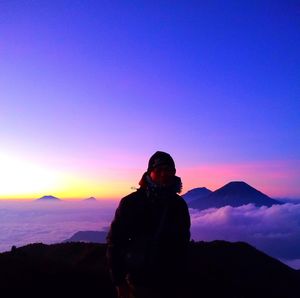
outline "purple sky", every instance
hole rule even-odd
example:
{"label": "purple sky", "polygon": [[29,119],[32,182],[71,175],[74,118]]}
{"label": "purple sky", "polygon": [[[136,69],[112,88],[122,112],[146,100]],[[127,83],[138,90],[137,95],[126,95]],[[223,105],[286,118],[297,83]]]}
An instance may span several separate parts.
{"label": "purple sky", "polygon": [[146,168],[148,159],[157,149],[170,152],[176,162],[178,175],[182,177],[185,190],[199,186],[207,186],[213,190],[232,180],[243,180],[273,197],[300,197],[300,95],[300,5],[298,1],[128,1],[24,1],[0,1],[0,178],[3,184],[0,190],[0,198],[33,197],[51,194],[63,197],[119,197],[131,191],[130,187],[137,186],[140,177]]}

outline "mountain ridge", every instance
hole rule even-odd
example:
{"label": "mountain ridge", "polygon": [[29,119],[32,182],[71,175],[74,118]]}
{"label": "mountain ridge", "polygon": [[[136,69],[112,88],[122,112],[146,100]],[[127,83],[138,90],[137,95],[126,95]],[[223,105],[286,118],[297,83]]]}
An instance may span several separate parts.
{"label": "mountain ridge", "polygon": [[269,207],[275,204],[282,204],[282,202],[275,200],[243,181],[231,181],[218,189],[210,193],[206,196],[198,197],[194,198],[191,200],[186,200],[190,208],[201,210],[211,208],[219,208],[230,205],[228,206],[236,207],[248,204],[253,204],[258,207],[263,206]]}
{"label": "mountain ridge", "polygon": [[193,201],[193,200],[201,198],[206,196],[212,192],[211,190],[205,187],[196,187],[198,188],[194,188],[186,192],[183,196],[186,201],[189,202]]}
{"label": "mountain ridge", "polygon": [[80,242],[99,243],[106,243],[106,237],[108,232],[106,231],[79,231],[75,233],[74,233],[71,237],[63,241],[63,243],[68,242],[75,242],[79,241]]}

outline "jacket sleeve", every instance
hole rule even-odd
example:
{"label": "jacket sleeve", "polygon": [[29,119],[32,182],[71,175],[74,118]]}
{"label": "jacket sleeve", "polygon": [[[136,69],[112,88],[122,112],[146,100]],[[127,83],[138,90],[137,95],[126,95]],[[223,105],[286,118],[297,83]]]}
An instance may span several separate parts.
{"label": "jacket sleeve", "polygon": [[183,211],[183,236],[184,240],[186,243],[187,246],[190,240],[190,231],[191,223],[190,216],[187,204],[182,198],[184,204]]}
{"label": "jacket sleeve", "polygon": [[124,253],[126,245],[128,238],[126,229],[128,220],[126,212],[126,197],[121,200],[121,201],[117,209],[116,208],[115,216],[111,224],[109,232],[107,238],[107,250],[106,255],[110,274],[113,284],[117,286],[123,283],[125,279],[126,271],[124,261]]}
{"label": "jacket sleeve", "polygon": [[180,215],[178,214],[180,225],[178,233],[177,252],[178,253],[177,262],[179,270],[181,270],[181,274],[186,271],[188,259],[188,251],[190,240],[190,231],[191,223],[190,216],[187,204],[186,203],[183,198],[181,198],[181,202]]}
{"label": "jacket sleeve", "polygon": [[180,198],[181,200],[180,204],[181,202],[180,214],[178,214],[178,217],[180,222],[179,233],[178,235],[180,239],[179,240],[179,241],[181,244],[183,250],[186,250],[190,241],[190,231],[191,223],[190,216],[187,204],[186,203],[183,198]]}

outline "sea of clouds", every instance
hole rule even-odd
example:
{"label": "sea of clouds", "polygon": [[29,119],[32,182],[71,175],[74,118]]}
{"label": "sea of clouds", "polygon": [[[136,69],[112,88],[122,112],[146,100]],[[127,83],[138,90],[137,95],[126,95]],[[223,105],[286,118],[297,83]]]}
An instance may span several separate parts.
{"label": "sea of clouds", "polygon": [[293,267],[299,268],[300,252],[300,204],[294,204],[289,203],[282,205],[274,205],[271,207],[257,207],[252,204],[245,205],[237,207],[226,206],[218,209],[214,208],[201,211],[190,209],[192,221],[192,239],[197,240],[211,241],[214,240],[225,240],[233,242],[240,241],[246,242],[269,255],[281,260]]}
{"label": "sea of clouds", "polygon": [[[300,268],[300,204],[287,203],[283,205],[274,205],[270,207],[257,207],[252,204],[236,207],[227,206],[218,209],[214,208],[201,211],[190,209],[192,225],[191,229],[192,239],[205,241],[224,240],[233,242],[240,241],[246,242],[269,255],[281,260],[295,268]],[[18,247],[29,243],[42,242],[48,244],[61,242],[69,238],[78,231],[86,231],[90,230],[97,231],[106,230],[112,220],[118,201],[76,202],[63,202],[0,202],[0,252],[7,251],[14,245]]]}
{"label": "sea of clouds", "polygon": [[43,242],[41,243],[49,244],[61,242],[69,238],[75,233],[79,231],[99,231],[107,229],[113,217],[117,202],[105,200],[106,201],[69,202],[65,201],[53,202],[41,202],[37,201],[29,202],[0,202],[0,252],[6,251],[11,249],[12,245],[19,247],[30,243]]}

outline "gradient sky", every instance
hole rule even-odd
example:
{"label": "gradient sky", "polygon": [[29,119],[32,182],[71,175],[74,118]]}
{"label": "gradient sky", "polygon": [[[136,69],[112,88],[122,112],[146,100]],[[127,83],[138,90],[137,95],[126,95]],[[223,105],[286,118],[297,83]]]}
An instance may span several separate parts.
{"label": "gradient sky", "polygon": [[65,198],[81,198],[91,196],[102,198],[118,198],[132,191],[146,168],[149,157],[157,150],[167,151],[175,158],[178,175],[182,177],[185,192],[194,187],[205,186],[214,190],[233,180],[243,180],[272,197],[300,197],[300,1],[148,1],[82,1],[68,0],[58,1],[0,0],[0,198],[33,198],[49,194]]}

